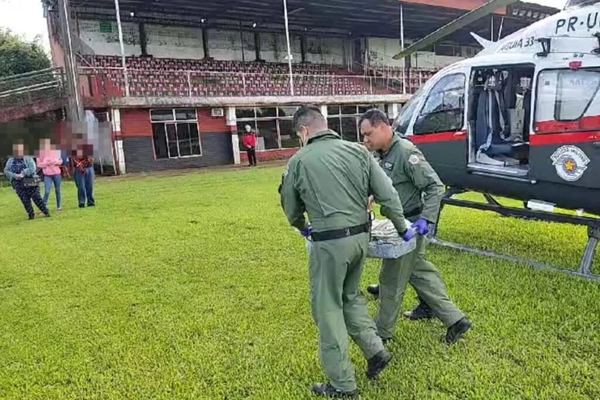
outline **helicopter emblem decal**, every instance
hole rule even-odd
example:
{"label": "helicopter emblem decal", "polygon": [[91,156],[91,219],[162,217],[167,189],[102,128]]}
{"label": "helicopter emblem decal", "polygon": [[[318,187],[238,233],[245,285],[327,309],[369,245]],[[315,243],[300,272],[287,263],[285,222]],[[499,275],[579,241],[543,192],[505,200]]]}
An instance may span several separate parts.
{"label": "helicopter emblem decal", "polygon": [[586,154],[578,147],[571,145],[567,145],[559,148],[553,153],[551,157],[557,173],[564,181],[575,181],[579,180],[587,168],[587,165],[590,161]]}

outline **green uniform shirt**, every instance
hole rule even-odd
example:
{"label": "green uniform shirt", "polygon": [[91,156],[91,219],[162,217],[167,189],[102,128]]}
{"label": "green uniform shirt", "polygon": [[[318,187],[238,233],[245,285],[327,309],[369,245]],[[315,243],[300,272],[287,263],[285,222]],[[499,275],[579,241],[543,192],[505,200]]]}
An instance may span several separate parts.
{"label": "green uniform shirt", "polygon": [[369,195],[373,195],[377,203],[381,205],[381,213],[392,221],[399,233],[407,231],[400,199],[390,180],[365,148],[359,144],[342,140],[336,132],[328,130],[314,135],[305,147],[301,149],[290,159],[283,175],[280,190],[281,205],[290,224],[300,230],[306,229],[307,225],[303,212],[307,213],[314,232],[348,228],[368,222],[367,204]]}
{"label": "green uniform shirt", "polygon": [[379,160],[380,165],[393,182],[394,187],[400,196],[400,200],[406,213],[409,214],[422,207],[421,217],[432,223],[436,221],[440,208],[440,204],[444,193],[444,186],[437,174],[426,160],[421,152],[413,143],[395,134],[391,146],[386,152],[376,152],[376,156]]}

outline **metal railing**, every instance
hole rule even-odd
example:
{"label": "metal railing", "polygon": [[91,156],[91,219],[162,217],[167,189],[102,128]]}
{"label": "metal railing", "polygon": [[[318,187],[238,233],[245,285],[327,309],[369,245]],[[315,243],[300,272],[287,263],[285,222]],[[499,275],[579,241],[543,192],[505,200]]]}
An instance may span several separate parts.
{"label": "metal railing", "polygon": [[[289,74],[254,72],[230,72],[191,70],[139,69],[127,68],[130,97],[172,96],[179,97],[199,97],[208,96],[229,97],[252,96],[291,96]],[[295,73],[293,79],[295,96],[321,96],[395,94],[402,94],[401,90],[386,77],[341,74]],[[125,96],[125,71],[119,67],[79,67],[84,97],[108,96],[113,97]]]}
{"label": "metal railing", "polygon": [[0,78],[0,108],[4,108],[26,106],[42,100],[49,100],[61,98],[65,95],[64,86],[64,70],[60,67],[41,70],[23,74]]}

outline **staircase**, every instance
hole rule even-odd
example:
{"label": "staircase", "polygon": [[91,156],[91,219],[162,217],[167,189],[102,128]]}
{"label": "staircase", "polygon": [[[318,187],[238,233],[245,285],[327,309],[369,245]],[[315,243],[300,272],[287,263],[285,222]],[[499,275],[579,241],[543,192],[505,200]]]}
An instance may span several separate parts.
{"label": "staircase", "polygon": [[61,108],[65,105],[66,99],[66,93],[64,85],[65,79],[63,68],[50,68],[33,72],[0,78],[0,123],[5,122],[22,119],[34,115],[43,113]]}

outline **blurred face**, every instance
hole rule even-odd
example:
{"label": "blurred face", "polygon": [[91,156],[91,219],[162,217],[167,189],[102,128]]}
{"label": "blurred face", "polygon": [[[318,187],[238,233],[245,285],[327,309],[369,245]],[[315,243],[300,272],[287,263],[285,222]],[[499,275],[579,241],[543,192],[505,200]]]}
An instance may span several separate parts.
{"label": "blurred face", "polygon": [[14,144],[13,147],[13,155],[16,157],[23,157],[24,155],[24,145],[22,144]]}
{"label": "blurred face", "polygon": [[41,139],[40,142],[40,150],[50,150],[52,146],[51,147],[51,143],[50,139]]}
{"label": "blurred face", "polygon": [[249,133],[251,132],[251,126],[247,125],[245,127],[246,132]]}
{"label": "blurred face", "polygon": [[380,151],[386,149],[389,145],[391,141],[392,136],[391,127],[384,123],[380,123],[375,127],[371,125],[370,121],[364,120],[361,124],[360,128],[363,136],[364,134],[364,144],[367,149],[371,151]]}

